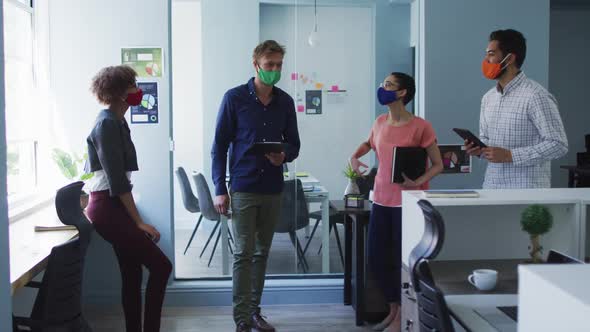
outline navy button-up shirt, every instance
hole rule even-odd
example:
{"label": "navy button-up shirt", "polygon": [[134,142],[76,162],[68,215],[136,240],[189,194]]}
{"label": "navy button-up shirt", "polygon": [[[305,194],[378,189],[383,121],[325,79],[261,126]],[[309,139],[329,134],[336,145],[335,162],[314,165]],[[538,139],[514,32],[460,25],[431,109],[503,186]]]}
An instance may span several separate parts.
{"label": "navy button-up shirt", "polygon": [[283,172],[281,166],[273,166],[265,156],[256,155],[248,150],[255,142],[282,142],[287,144],[285,162],[291,162],[298,156],[300,147],[300,140],[298,132],[294,101],[287,93],[277,87],[273,87],[271,103],[265,106],[259,101],[255,92],[254,78],[250,78],[247,84],[241,85],[226,92],[223,98],[218,115],[214,140],[211,153],[212,157],[212,173],[216,196],[227,194],[226,179],[226,169],[228,149],[229,153],[230,183],[232,191],[267,194],[276,194],[282,192],[283,184]]}

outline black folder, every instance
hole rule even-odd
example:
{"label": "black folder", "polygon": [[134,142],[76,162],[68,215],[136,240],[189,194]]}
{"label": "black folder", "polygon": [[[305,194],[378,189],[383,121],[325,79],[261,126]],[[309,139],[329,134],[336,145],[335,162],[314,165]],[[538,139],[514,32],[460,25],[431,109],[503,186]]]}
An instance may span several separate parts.
{"label": "black folder", "polygon": [[404,179],[402,173],[412,180],[415,180],[426,172],[427,157],[427,153],[424,148],[416,147],[394,147],[392,162],[392,174],[391,183],[403,183]]}

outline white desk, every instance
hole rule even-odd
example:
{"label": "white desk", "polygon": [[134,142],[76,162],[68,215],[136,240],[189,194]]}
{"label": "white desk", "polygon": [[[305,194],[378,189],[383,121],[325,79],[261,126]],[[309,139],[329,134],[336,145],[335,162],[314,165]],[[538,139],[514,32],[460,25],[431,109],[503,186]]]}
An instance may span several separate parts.
{"label": "white desk", "polygon": [[35,276],[46,268],[49,256],[53,247],[60,245],[68,241],[77,236],[77,230],[48,231],[44,232],[34,232],[34,225],[62,225],[57,216],[55,208],[51,203],[39,211],[28,216],[9,225],[10,265],[11,294],[31,281]]}
{"label": "white desk", "polygon": [[[523,209],[532,204],[542,204],[548,206],[552,213],[554,222],[552,230],[541,238],[541,243],[545,249],[555,249],[582,259],[586,256],[586,226],[587,208],[590,203],[590,188],[556,188],[550,189],[496,190],[478,190],[480,198],[431,198],[427,199],[441,214],[445,222],[445,240],[443,248],[435,260],[517,259],[528,258],[529,235],[520,228],[520,216]],[[510,295],[465,295],[447,296],[447,303],[454,316],[474,331],[496,330],[472,309],[480,307],[490,308],[507,305],[516,305],[516,294]],[[424,231],[424,216],[417,202],[422,199],[426,199],[421,191],[407,191],[402,193],[402,260],[407,266],[410,252],[421,239]],[[555,319],[562,324],[557,329],[518,328],[521,331],[556,331],[569,330],[568,314],[558,315],[554,314],[555,304],[538,300],[530,301],[529,313],[531,322],[538,319],[540,315],[538,310],[542,307],[548,310],[545,315]],[[519,309],[524,298],[523,285],[528,282],[521,279],[519,289],[522,294],[518,297]],[[544,296],[545,288],[537,286],[530,290],[531,294],[535,293],[539,296]],[[579,287],[585,287],[588,291],[587,282],[590,278],[590,271],[587,277],[581,278]],[[525,316],[519,311],[519,319]],[[586,318],[590,311],[585,311]],[[532,265],[525,268],[536,268]]]}
{"label": "white desk", "polygon": [[590,318],[590,289],[588,285],[590,278],[590,265],[567,264],[565,265],[527,265],[519,266],[519,302],[518,323],[519,331],[564,331],[573,332],[589,330],[588,316]]}
{"label": "white desk", "polygon": [[308,203],[312,203],[317,202],[321,203],[322,219],[322,273],[326,274],[330,272],[330,253],[329,220],[329,192],[322,186],[314,188],[318,190],[307,192],[305,192],[305,198]]}
{"label": "white desk", "polygon": [[[523,209],[530,204],[540,204],[547,205],[553,214],[554,224],[552,230],[541,238],[541,242],[544,248],[552,248],[582,259],[585,255],[586,229],[586,206],[590,199],[590,188],[557,188],[553,189],[491,190],[478,190],[480,198],[431,198],[427,199],[438,209],[445,221],[446,234],[443,249],[437,258],[446,260],[524,258],[528,257],[529,235],[520,229],[520,215]],[[417,203],[420,199],[425,199],[421,191],[405,191],[402,195],[402,261],[407,265],[410,252],[421,239],[424,229],[424,218],[421,210]]]}
{"label": "white desk", "polygon": [[[308,203],[321,203],[322,219],[322,273],[330,273],[330,247],[329,243],[330,239],[329,234],[329,193],[325,188],[321,186],[318,180],[311,175],[303,177],[298,177],[304,185],[313,185],[315,190],[303,192]],[[221,216],[221,230],[222,252],[222,275],[228,275],[230,270],[230,264],[229,249],[227,245],[228,241],[228,226],[227,222],[228,220],[226,216]]]}

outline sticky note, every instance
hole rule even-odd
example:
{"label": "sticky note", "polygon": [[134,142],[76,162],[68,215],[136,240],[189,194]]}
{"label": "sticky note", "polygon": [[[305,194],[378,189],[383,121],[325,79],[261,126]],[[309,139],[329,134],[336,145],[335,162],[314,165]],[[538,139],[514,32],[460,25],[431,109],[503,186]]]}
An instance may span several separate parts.
{"label": "sticky note", "polygon": [[304,105],[298,105],[297,107],[297,111],[300,112],[304,112],[305,110],[305,109]]}
{"label": "sticky note", "polygon": [[321,88],[325,85],[321,83],[316,83],[315,85],[316,89],[323,89]]}
{"label": "sticky note", "polygon": [[338,92],[339,90],[339,86],[337,85],[332,85],[331,87],[331,91],[334,92]]}
{"label": "sticky note", "polygon": [[291,80],[298,80],[298,74],[296,73],[292,73],[291,76]]}

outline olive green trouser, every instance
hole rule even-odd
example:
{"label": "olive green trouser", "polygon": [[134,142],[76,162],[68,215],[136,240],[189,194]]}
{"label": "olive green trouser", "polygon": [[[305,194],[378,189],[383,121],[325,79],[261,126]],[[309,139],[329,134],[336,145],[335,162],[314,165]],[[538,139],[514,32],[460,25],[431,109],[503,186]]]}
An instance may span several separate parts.
{"label": "olive green trouser", "polygon": [[281,194],[262,194],[239,192],[233,192],[231,196],[232,226],[235,244],[233,268],[233,314],[236,324],[243,321],[249,324],[254,313],[258,312],[265,281],[266,264],[273,237],[276,224],[281,213]]}

